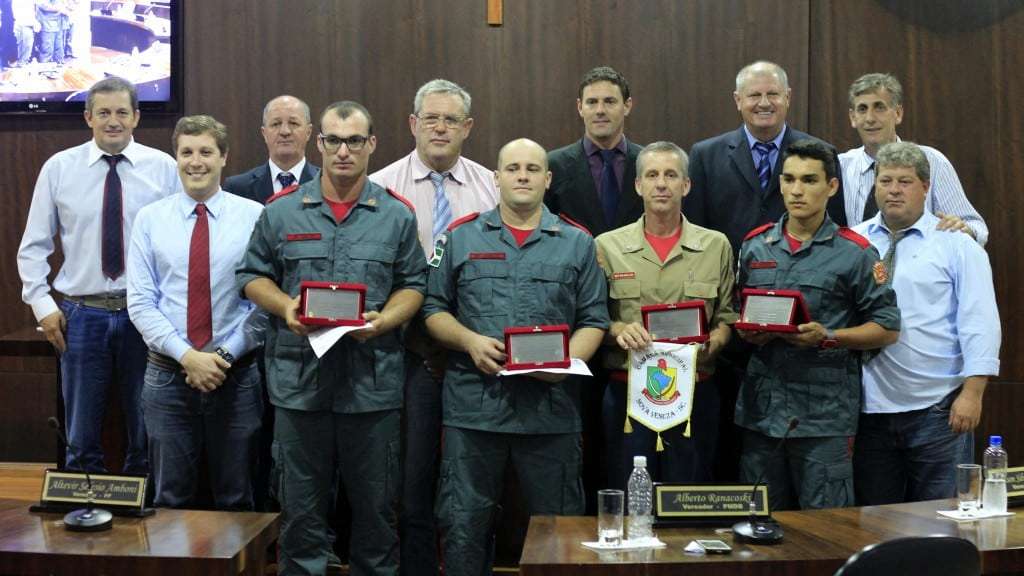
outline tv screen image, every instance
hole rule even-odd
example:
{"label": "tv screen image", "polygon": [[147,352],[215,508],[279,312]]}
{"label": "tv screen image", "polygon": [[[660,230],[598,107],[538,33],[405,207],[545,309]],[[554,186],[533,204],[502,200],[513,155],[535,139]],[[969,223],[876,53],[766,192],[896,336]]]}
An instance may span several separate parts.
{"label": "tv screen image", "polygon": [[181,12],[178,0],[10,0],[10,17],[4,13],[4,25],[0,33],[0,55],[3,59],[0,75],[0,112],[81,112],[89,88],[96,82],[110,76],[122,77],[136,85],[142,110],[175,112],[179,109],[181,96]]}

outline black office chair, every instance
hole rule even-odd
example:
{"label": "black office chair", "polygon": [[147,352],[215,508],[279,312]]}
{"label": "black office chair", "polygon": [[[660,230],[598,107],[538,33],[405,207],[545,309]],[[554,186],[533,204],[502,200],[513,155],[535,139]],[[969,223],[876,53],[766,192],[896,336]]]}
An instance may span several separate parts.
{"label": "black office chair", "polygon": [[979,576],[981,573],[979,552],[975,545],[969,541],[961,538],[944,536],[925,536],[900,538],[867,546],[849,558],[845,565],[838,570],[834,576],[931,576]]}

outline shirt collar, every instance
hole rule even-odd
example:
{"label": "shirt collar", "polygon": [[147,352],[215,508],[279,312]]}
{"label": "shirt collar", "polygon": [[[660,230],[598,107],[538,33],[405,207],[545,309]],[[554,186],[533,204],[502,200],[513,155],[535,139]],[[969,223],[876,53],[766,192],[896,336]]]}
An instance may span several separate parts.
{"label": "shirt collar", "polygon": [[[788,125],[784,123],[782,129],[775,138],[770,141],[775,144],[776,148],[779,152],[782,152],[781,145],[783,138],[788,128]],[[748,147],[753,150],[755,143],[761,142],[753,136],[745,124],[743,124],[743,130],[748,143]]]}
{"label": "shirt collar", "polygon": [[[682,230],[678,241],[678,245],[689,250],[699,252],[703,251],[704,247],[699,235],[690,222],[682,214],[681,226]],[[624,247],[624,251],[629,252],[636,252],[642,250],[646,242],[645,221],[646,216],[642,214],[635,224],[636,228],[631,240],[630,245]]]}
{"label": "shirt collar", "polygon": [[[585,153],[588,157],[597,154],[599,154],[602,149],[587,136],[585,135],[582,140]],[[612,149],[618,151],[621,155],[626,155],[628,148],[628,141],[623,133],[619,141]]]}
{"label": "shirt collar", "polygon": [[[835,234],[839,227],[831,219],[827,212],[826,212],[822,223],[811,239],[812,243],[831,239]],[[766,242],[771,243],[780,241],[785,235],[785,224],[789,217],[788,212],[783,214],[779,221],[773,227],[766,238]]]}
{"label": "shirt collar", "polygon": [[[299,162],[286,172],[290,173],[294,176],[296,184],[300,181],[306,162],[305,156]],[[286,171],[282,169],[271,159],[267,161],[270,170],[271,180],[276,182],[279,174],[280,174]]]}
{"label": "shirt collar", "polygon": [[[132,138],[127,146],[120,153],[127,161],[133,165],[139,160],[140,146]],[[102,159],[102,157],[109,154],[101,149],[94,140],[90,140],[88,159],[88,165],[91,166]]]}
{"label": "shirt collar", "polygon": [[[424,163],[415,149],[411,154],[411,166],[414,181],[419,182],[428,179],[430,175],[434,170]],[[463,185],[466,181],[466,170],[464,166],[463,159],[460,155],[449,170],[450,178],[458,184]]]}
{"label": "shirt collar", "polygon": [[[538,227],[542,232],[556,233],[560,232],[561,226],[566,225],[559,217],[551,213],[544,204],[541,204],[542,215]],[[482,219],[487,226],[493,229],[500,229],[504,227],[500,212],[500,206],[496,206],[494,209],[482,215]]]}
{"label": "shirt collar", "polygon": [[[208,214],[215,219],[219,218],[225,205],[225,194],[223,189],[219,189],[213,196],[204,202]],[[182,216],[186,219],[193,215],[197,202],[185,192],[178,193],[178,200],[177,204]]]}
{"label": "shirt collar", "polygon": [[[938,222],[938,218],[926,210],[925,210],[920,218],[913,224],[901,231],[915,231],[923,237],[926,237],[930,231],[934,230]],[[881,210],[875,216],[869,219],[867,229],[869,234],[878,233],[889,235],[892,231],[885,224]]]}

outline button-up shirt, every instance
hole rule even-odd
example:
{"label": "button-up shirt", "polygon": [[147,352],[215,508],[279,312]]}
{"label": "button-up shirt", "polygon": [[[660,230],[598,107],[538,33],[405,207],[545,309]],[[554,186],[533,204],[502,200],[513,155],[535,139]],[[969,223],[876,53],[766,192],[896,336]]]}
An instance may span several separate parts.
{"label": "button-up shirt", "polygon": [[[939,151],[929,146],[919,145],[928,160],[930,167],[930,186],[926,197],[925,210],[933,214],[939,212],[958,216],[966,222],[975,233],[978,243],[983,246],[987,243],[989,231],[983,219],[967,198],[956,171],[948,159]],[[872,167],[875,161],[862,146],[842,153],[839,157],[844,185],[844,199],[847,222],[851,227],[862,222],[866,201],[874,185],[876,171]]]}
{"label": "button-up shirt", "polygon": [[[431,267],[423,313],[426,318],[443,311],[451,314],[468,330],[503,341],[505,327],[568,324],[571,333],[583,327],[609,328],[605,281],[596,261],[593,237],[553,215],[544,207],[539,225],[520,247],[501,219],[497,208],[454,228],[438,241],[445,250],[436,269]],[[525,376],[500,377],[485,375],[476,368],[468,353],[452,352],[444,379],[442,400],[444,425],[495,432],[536,434],[580,432],[581,428],[580,382],[573,376],[555,385]]]}
{"label": "button-up shirt", "polygon": [[[385,188],[389,188],[407,198],[415,206],[419,241],[427,260],[433,255],[433,228],[435,201],[435,188],[429,177],[432,169],[425,164],[415,151],[369,176],[370,180]],[[445,193],[452,211],[453,221],[473,212],[483,212],[495,208],[500,197],[495,184],[493,171],[471,160],[460,156],[450,170],[451,177],[444,181]]]}
{"label": "button-up shirt", "polygon": [[[282,190],[283,186],[277,177],[285,171],[276,165],[273,160],[268,160],[270,175],[275,194]],[[306,164],[306,160],[304,156],[297,164],[287,171],[293,176],[296,184],[300,183],[301,177]]]}
{"label": "button-up shirt", "polygon": [[[602,149],[585,135],[582,140],[584,151],[587,157],[591,175],[594,179],[595,189],[599,194],[603,194],[601,188],[604,163],[601,153]],[[623,135],[615,146],[610,149],[615,151],[612,164],[619,190],[623,191],[623,179],[625,171],[625,165],[628,154],[629,140]]]}
{"label": "button-up shirt", "polygon": [[[780,154],[784,152],[781,148],[781,144],[786,131],[789,128],[784,123],[782,128],[776,136],[776,137],[769,141],[763,142],[765,144],[772,143],[774,146],[769,153],[769,164],[774,172]],[[755,173],[757,169],[760,152],[754,148],[758,142],[762,142],[753,136],[746,125],[744,123],[743,128],[754,164]],[[771,179],[777,179],[779,174],[771,173]]]}
{"label": "button-up shirt", "polygon": [[[105,153],[91,140],[83,144],[57,153],[44,164],[36,183],[25,229],[17,257],[19,273],[23,284],[22,299],[31,306],[37,321],[58,310],[47,280],[51,270],[47,260],[54,250],[53,237],[59,233],[64,258],[53,284],[54,289],[66,295],[81,296],[123,291],[125,287],[124,275],[110,281],[101,270],[102,216],[105,183],[109,166],[102,158]],[[181,190],[175,160],[165,153],[132,141],[122,152],[126,160],[117,163],[117,171],[122,183],[124,249],[127,254],[132,225],[136,215],[143,206]]]}
{"label": "button-up shirt", "polygon": [[[896,293],[902,314],[902,328],[898,342],[886,347],[865,365],[863,382],[865,401],[862,411],[870,413],[891,413],[911,411],[932,406],[960,386],[967,376],[998,376],[1001,331],[993,284],[991,267],[986,253],[973,239],[961,233],[935,230],[938,219],[927,211],[907,231],[896,247],[892,286]],[[880,214],[855,227],[882,253],[888,252],[890,244],[889,232]]]}
{"label": "button-up shirt", "polygon": [[[197,220],[195,212],[196,201],[183,192],[149,205],[139,212],[132,235],[127,268],[128,311],[131,319],[150,349],[179,361],[192,346],[187,338],[189,259],[192,231]],[[223,347],[238,359],[259,345],[259,317],[254,315],[255,305],[241,298],[235,287],[235,269],[241,261],[254,226],[263,208],[260,204],[220,190],[206,202],[209,230],[210,293],[213,336],[205,351]]]}

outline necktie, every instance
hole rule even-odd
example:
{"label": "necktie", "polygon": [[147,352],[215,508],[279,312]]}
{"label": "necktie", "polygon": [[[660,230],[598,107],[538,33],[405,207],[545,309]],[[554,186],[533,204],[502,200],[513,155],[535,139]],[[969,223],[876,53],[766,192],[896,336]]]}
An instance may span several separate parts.
{"label": "necktie", "polygon": [[606,224],[610,227],[614,226],[616,219],[620,193],[619,187],[619,183],[614,170],[615,150],[600,150],[603,163],[601,178],[600,196]]}
{"label": "necktie", "polygon": [[104,276],[112,280],[119,278],[124,270],[123,222],[122,195],[122,184],[116,169],[117,163],[125,157],[120,155],[104,155],[103,158],[109,166],[104,186],[104,191],[102,215],[102,232],[101,263]]}
{"label": "necktie", "polygon": [[762,142],[756,142],[753,147],[758,154],[757,173],[763,191],[767,191],[770,185],[771,177],[771,169],[772,171],[770,156],[771,152],[777,147],[773,142],[766,143]]}
{"label": "necktie", "polygon": [[435,192],[435,199],[433,219],[432,234],[435,241],[447,228],[452,220],[452,214],[451,207],[445,194],[444,183],[446,179],[450,176],[450,172],[440,173],[431,170],[429,176],[434,186]]}
{"label": "necktie", "polygon": [[296,177],[289,172],[282,172],[278,174],[277,179],[280,183],[283,189],[287,188],[292,185],[296,182]]}
{"label": "necktie", "polygon": [[875,182],[875,162],[873,162],[869,168],[872,183],[868,197],[867,195],[861,222],[865,221],[875,216],[879,210],[878,207],[875,195],[876,190],[874,180]]}
{"label": "necktie", "polygon": [[187,318],[187,335],[194,349],[202,350],[212,339],[211,297],[209,255],[209,229],[206,205],[200,203],[195,206],[196,222],[192,232],[189,255]]}
{"label": "necktie", "polygon": [[882,262],[886,272],[886,279],[884,284],[888,286],[892,284],[894,276],[896,260],[896,250],[897,244],[905,237],[906,231],[889,232],[890,246],[885,255]]}

